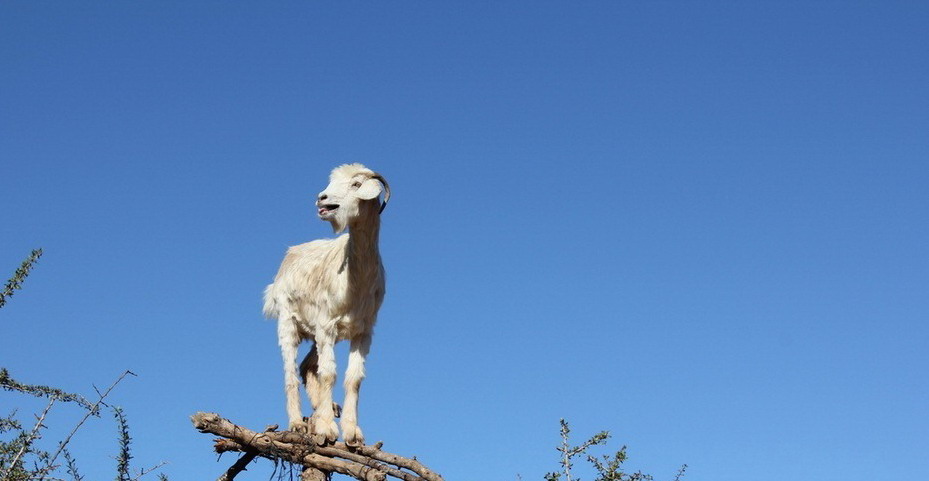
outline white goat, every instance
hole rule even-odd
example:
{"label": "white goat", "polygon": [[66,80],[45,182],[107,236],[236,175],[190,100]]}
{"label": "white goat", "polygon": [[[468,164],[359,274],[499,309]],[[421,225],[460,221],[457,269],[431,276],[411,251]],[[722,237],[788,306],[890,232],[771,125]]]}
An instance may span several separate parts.
{"label": "white goat", "polygon": [[[333,239],[317,240],[289,248],[273,283],[266,288],[264,296],[264,315],[278,320],[278,336],[284,362],[286,405],[290,429],[316,434],[318,442],[334,442],[339,436],[331,393],[337,376],[333,345],[340,340],[350,340],[350,353],[344,382],[345,396],[341,425],[344,441],[350,445],[361,445],[365,442],[357,421],[358,391],[365,374],[364,365],[370,346],[376,317],[385,293],[385,275],[378,248],[380,216],[390,197],[390,189],[384,178],[360,164],[338,166],[331,172],[329,185],[318,196],[316,204],[320,219],[330,222],[336,234],[348,228],[349,232]],[[314,411],[308,427],[301,413],[296,361],[298,344],[305,339],[315,344],[299,366]],[[383,186],[384,204],[377,202]]]}

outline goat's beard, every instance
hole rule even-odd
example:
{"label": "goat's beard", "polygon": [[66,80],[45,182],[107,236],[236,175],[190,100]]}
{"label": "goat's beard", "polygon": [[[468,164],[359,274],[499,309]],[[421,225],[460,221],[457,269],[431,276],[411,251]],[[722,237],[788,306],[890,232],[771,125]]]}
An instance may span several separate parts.
{"label": "goat's beard", "polygon": [[[334,233],[338,234],[346,230],[349,224],[349,220],[352,216],[353,212],[350,212],[351,208],[347,205],[342,205],[335,211],[333,216],[329,221],[333,229]],[[357,216],[357,211],[353,213]]]}
{"label": "goat's beard", "polygon": [[338,234],[344,231],[347,226],[347,222],[338,215],[329,220],[329,221],[335,234]]}

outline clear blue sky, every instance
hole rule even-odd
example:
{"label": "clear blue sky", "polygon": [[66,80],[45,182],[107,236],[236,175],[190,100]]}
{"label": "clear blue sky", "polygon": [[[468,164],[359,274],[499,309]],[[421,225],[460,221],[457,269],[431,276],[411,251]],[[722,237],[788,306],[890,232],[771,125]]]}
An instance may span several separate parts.
{"label": "clear blue sky", "polygon": [[[212,455],[210,437],[193,431],[186,417],[198,410],[215,411],[253,428],[286,421],[275,326],[260,316],[261,294],[288,246],[332,234],[316,217],[311,202],[336,164],[359,161],[384,174],[394,191],[380,238],[389,283],[362,392],[361,422],[369,441],[384,440],[388,450],[417,456],[451,480],[536,480],[555,467],[558,418],[569,418],[579,438],[606,428],[614,433],[613,447],[629,444],[630,466],[669,480],[684,462],[693,481],[927,479],[929,472],[929,10],[927,2],[245,2],[6,2],[0,4],[0,270],[5,280],[34,246],[47,252],[23,289],[0,313],[1,363],[23,382],[50,383],[87,394],[129,368],[140,376],[123,383],[111,400],[125,408],[133,431],[138,467],[169,460],[164,471],[175,480],[213,479],[235,459]],[[112,476],[115,429],[107,418],[75,440],[87,479]],[[21,401],[0,393],[0,412]],[[265,468],[254,467],[244,479],[267,479]]]}

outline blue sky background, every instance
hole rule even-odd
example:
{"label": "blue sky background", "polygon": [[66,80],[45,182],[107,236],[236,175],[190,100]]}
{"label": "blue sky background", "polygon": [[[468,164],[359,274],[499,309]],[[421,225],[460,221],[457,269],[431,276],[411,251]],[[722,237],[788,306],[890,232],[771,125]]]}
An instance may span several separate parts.
{"label": "blue sky background", "polygon": [[[613,448],[629,444],[629,466],[668,480],[684,462],[690,480],[925,479],[929,471],[929,79],[929,3],[918,2],[278,2],[0,2],[0,271],[12,272],[33,247],[47,252],[21,292],[0,312],[1,363],[20,380],[89,393],[130,369],[140,375],[120,385],[111,400],[125,408],[134,435],[137,467],[168,461],[164,471],[174,480],[213,479],[235,459],[211,454],[211,437],[194,432],[186,417],[198,410],[215,411],[252,428],[286,422],[275,326],[260,317],[261,294],[288,246],[332,234],[311,204],[335,164],[360,161],[384,174],[394,191],[380,237],[389,283],[362,392],[361,423],[369,441],[385,440],[388,451],[417,455],[449,480],[532,480],[557,467],[558,418],[569,418],[579,439],[604,428],[613,432]],[[87,479],[112,477],[116,429],[106,418],[74,440]],[[19,406],[26,421],[32,405],[0,392],[0,411]],[[66,426],[75,413],[62,407],[49,424]],[[268,479],[270,468],[255,465],[242,479]]]}

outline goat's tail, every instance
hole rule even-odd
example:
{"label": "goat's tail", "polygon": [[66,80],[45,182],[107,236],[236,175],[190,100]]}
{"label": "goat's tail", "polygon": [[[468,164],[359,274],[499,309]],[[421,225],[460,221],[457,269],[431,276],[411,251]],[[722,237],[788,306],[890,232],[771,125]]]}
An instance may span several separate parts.
{"label": "goat's tail", "polygon": [[280,308],[277,297],[273,291],[274,284],[269,284],[264,291],[264,298],[263,315],[267,318],[277,320]]}

